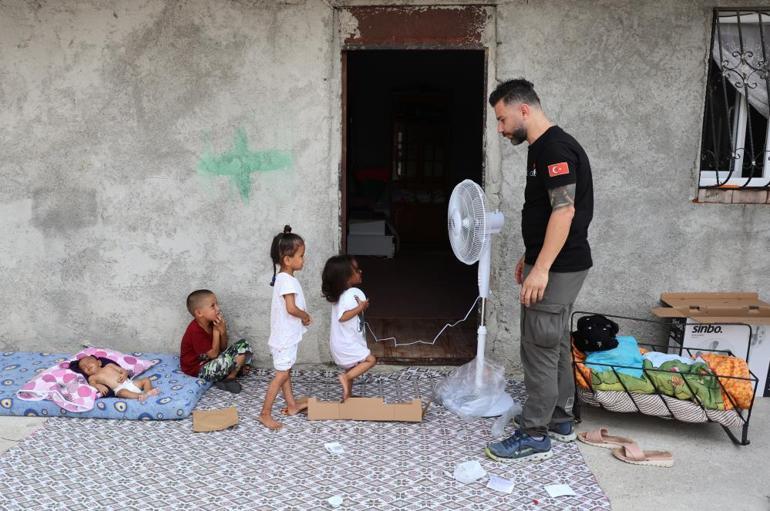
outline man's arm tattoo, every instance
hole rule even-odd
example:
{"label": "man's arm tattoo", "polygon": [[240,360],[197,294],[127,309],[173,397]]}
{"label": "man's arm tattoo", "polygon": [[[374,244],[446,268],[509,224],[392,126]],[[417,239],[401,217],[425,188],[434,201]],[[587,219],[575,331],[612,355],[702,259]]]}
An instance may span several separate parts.
{"label": "man's arm tattoo", "polygon": [[552,210],[555,210],[562,207],[570,206],[574,206],[576,185],[574,183],[548,190]]}

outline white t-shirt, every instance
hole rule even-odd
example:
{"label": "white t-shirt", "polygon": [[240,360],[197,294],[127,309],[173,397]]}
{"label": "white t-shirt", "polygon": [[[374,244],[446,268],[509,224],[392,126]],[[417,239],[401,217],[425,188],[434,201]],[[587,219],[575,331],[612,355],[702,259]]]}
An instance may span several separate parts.
{"label": "white t-shirt", "polygon": [[343,322],[339,321],[340,317],[347,311],[356,308],[358,304],[355,299],[356,296],[362,301],[366,300],[364,293],[358,288],[353,287],[346,290],[340,297],[337,303],[332,305],[331,322],[330,350],[335,363],[343,367],[350,366],[365,359],[370,353],[366,342],[364,324],[360,315]]}
{"label": "white t-shirt", "polygon": [[288,313],[285,299],[285,295],[294,294],[295,305],[302,310],[306,310],[306,303],[300,283],[296,278],[283,271],[277,274],[273,289],[271,309],[271,326],[268,344],[270,348],[277,349],[284,348],[298,344],[307,330],[300,319]]}

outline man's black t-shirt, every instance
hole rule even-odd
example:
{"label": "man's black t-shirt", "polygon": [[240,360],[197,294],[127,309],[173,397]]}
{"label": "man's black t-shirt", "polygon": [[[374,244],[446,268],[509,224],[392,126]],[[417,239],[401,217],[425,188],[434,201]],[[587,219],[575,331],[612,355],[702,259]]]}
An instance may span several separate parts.
{"label": "man's black t-shirt", "polygon": [[574,272],[589,269],[592,265],[591,253],[587,238],[588,228],[593,215],[593,194],[592,177],[589,160],[580,144],[570,135],[557,126],[552,126],[529,146],[527,162],[527,178],[525,192],[525,201],[522,212],[522,230],[525,247],[525,263],[534,265],[544,242],[547,224],[552,210],[548,190],[570,184],[575,184],[575,212],[567,239],[551,268],[552,272]]}

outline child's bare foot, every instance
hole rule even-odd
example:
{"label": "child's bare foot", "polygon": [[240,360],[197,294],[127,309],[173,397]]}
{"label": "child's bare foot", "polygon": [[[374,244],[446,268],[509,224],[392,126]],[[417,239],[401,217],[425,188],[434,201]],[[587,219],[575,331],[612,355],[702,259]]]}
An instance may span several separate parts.
{"label": "child's bare foot", "polygon": [[270,430],[277,430],[283,427],[283,426],[280,422],[276,421],[269,415],[259,415],[259,421]]}
{"label": "child's bare foot", "polygon": [[159,389],[155,388],[153,388],[146,392],[147,395],[150,396],[154,396],[159,394]]}
{"label": "child's bare foot", "polygon": [[343,394],[342,401],[346,401],[350,397],[351,391],[351,386],[350,382],[344,374],[340,374],[338,378],[342,386],[343,390]]}
{"label": "child's bare foot", "polygon": [[292,416],[308,408],[307,397],[303,397],[295,401],[295,405],[292,407],[288,406],[283,408],[281,411],[282,415]]}

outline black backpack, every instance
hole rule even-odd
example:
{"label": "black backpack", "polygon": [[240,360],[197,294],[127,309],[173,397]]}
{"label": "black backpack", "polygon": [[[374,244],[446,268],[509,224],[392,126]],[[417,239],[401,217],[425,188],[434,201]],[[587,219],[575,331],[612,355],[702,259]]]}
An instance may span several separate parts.
{"label": "black backpack", "polygon": [[571,333],[575,347],[579,350],[583,352],[603,351],[613,349],[618,346],[618,342],[615,336],[619,330],[618,324],[602,315],[581,316],[577,323],[577,330]]}

